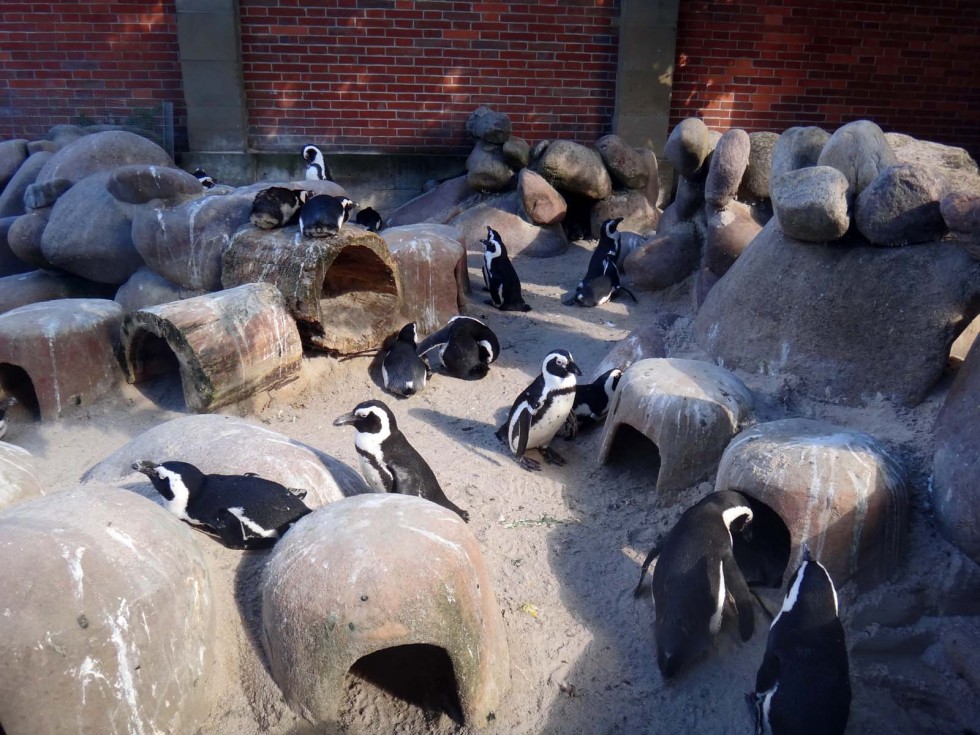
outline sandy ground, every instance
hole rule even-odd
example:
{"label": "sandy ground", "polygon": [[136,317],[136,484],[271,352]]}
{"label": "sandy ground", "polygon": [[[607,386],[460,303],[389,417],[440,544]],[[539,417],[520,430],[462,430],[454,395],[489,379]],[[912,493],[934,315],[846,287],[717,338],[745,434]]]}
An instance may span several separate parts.
{"label": "sandy ground", "polygon": [[[405,401],[386,395],[368,374],[369,359],[307,358],[300,381],[223,411],[249,418],[357,466],[352,429],[332,427],[332,419],[369,397],[388,401],[407,437],[430,463],[449,497],[472,514],[470,527],[483,549],[507,633],[511,659],[511,687],[485,733],[700,733],[705,735],[752,732],[744,694],[752,689],[765,646],[768,620],[757,611],[755,636],[744,645],[730,628],[722,631],[710,656],[667,685],[656,668],[651,601],[632,599],[641,561],[683,510],[712,489],[713,476],[669,502],[653,493],[657,464],[648,447],[626,447],[615,464],[600,467],[596,458],[601,428],[555,444],[569,463],[530,474],[511,461],[493,435],[517,394],[535,377],[549,348],[569,349],[587,377],[618,338],[666,313],[680,314],[665,336],[671,356],[704,358],[692,339],[690,281],[657,294],[639,293],[639,304],[621,300],[597,309],[565,307],[560,301],[585,270],[592,243],[584,243],[555,259],[516,261],[532,311],[526,314],[501,313],[483,304],[478,257],[469,256],[474,292],[466,312],[487,322],[499,335],[503,353],[484,381],[466,382],[436,374],[423,393]],[[882,402],[857,410],[801,399],[791,377],[738,374],[757,394],[757,420],[797,416],[821,418],[873,433],[904,460],[912,477],[914,505],[907,562],[894,583],[863,593],[844,587],[840,600],[850,647],[854,696],[848,733],[968,733],[980,726],[978,632],[980,572],[938,537],[928,516],[928,485],[932,426],[949,381],[948,377],[920,407],[904,410]],[[229,622],[220,626],[215,674],[215,708],[201,732],[223,735],[264,732],[274,735],[314,732],[289,711],[269,676],[254,635],[259,608],[257,582],[266,555],[234,553],[209,542],[216,605]],[[38,457],[43,484],[51,491],[73,486],[83,471],[144,430],[187,412],[174,380],[138,389],[126,386],[122,396],[54,423],[15,426],[7,437]],[[428,701],[401,699],[355,675],[349,675],[340,731],[352,733],[444,733],[476,731]],[[419,662],[392,662],[393,669],[421,678]],[[779,608],[780,592],[762,595],[771,609]]]}

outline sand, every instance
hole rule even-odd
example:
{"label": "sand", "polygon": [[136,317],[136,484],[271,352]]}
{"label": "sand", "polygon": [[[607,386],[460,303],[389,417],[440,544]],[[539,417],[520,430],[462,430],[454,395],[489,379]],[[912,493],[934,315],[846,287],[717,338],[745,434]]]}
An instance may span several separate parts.
{"label": "sand", "polygon": [[[765,646],[768,620],[757,611],[755,636],[744,645],[730,626],[722,631],[711,654],[667,685],[656,670],[651,601],[631,597],[643,558],[685,508],[713,489],[713,476],[668,501],[655,495],[656,462],[643,446],[632,447],[616,464],[600,466],[596,457],[601,428],[555,444],[568,463],[531,474],[514,463],[493,436],[515,397],[536,375],[549,348],[568,348],[587,376],[619,338],[669,312],[680,315],[664,333],[671,357],[706,358],[691,338],[691,279],[660,293],[638,292],[639,304],[623,299],[596,309],[568,307],[560,303],[586,269],[592,243],[578,243],[560,258],[517,260],[531,313],[501,313],[483,303],[478,256],[469,256],[474,291],[465,313],[482,319],[498,333],[503,352],[484,381],[467,382],[436,374],[423,393],[405,400],[386,395],[368,373],[369,359],[306,358],[300,381],[222,411],[256,421],[327,452],[357,468],[352,429],[332,427],[331,421],[363,399],[382,398],[392,407],[405,434],[431,465],[450,499],[467,509],[490,571],[511,650],[511,686],[485,733],[751,733],[744,694],[752,689]],[[980,726],[980,636],[980,570],[939,537],[930,518],[928,491],[934,420],[951,379],[947,376],[923,404],[911,410],[880,402],[861,408],[843,408],[806,399],[796,392],[794,377],[737,374],[757,395],[756,421],[795,416],[825,419],[873,434],[904,461],[912,479],[913,509],[907,560],[893,582],[868,592],[840,589],[841,609],[850,648],[853,702],[848,733],[966,733]],[[258,579],[266,555],[231,552],[202,537],[211,561],[215,601],[222,619],[212,680],[215,705],[201,732],[219,735],[307,733],[315,731],[290,712],[269,675],[254,634],[259,613]],[[139,389],[127,385],[120,395],[55,422],[14,425],[7,439],[35,454],[48,493],[75,485],[83,471],[146,429],[187,412],[173,378]],[[476,733],[430,702],[405,701],[354,675],[349,675],[339,733]],[[393,662],[393,668],[419,679],[418,662]],[[781,592],[761,595],[771,609],[779,608]]]}

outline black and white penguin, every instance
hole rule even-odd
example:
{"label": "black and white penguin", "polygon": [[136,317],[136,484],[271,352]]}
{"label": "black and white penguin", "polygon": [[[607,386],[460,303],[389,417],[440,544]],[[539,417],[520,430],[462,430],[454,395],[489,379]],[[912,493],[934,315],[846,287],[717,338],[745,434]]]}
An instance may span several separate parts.
{"label": "black and white penguin", "polygon": [[368,485],[377,492],[388,492],[419,496],[442,506],[456,513],[465,521],[469,521],[469,513],[459,508],[446,497],[430,467],[398,428],[394,415],[385,403],[375,400],[359,403],[352,412],[340,416],[333,422],[335,426],[353,425],[357,431],[355,442],[362,474]]}
{"label": "black and white penguin", "polygon": [[755,692],[745,695],[756,721],[755,732],[760,735],[838,735],[844,732],[848,721],[851,698],[848,657],[843,626],[840,621],[836,590],[827,570],[804,549],[804,560],[790,580],[782,607],[770,626],[766,651],[757,676]]}
{"label": "black and white penguin", "polygon": [[338,197],[323,194],[309,197],[300,210],[299,221],[300,229],[305,237],[324,237],[337,234],[349,218],[351,210],[355,206],[355,202],[346,197]]}
{"label": "black and white penguin", "polygon": [[561,465],[565,464],[565,459],[548,445],[565,423],[574,403],[577,375],[583,374],[567,350],[552,350],[544,359],[541,373],[516,399],[505,422],[496,432],[496,436],[506,443],[520,465],[527,470],[535,471],[540,470],[540,463],[525,456],[525,450],[535,448],[539,450],[547,463]]}
{"label": "black and white penguin", "polygon": [[209,189],[215,186],[216,183],[214,179],[210,176],[201,168],[197,168],[193,174],[199,181],[203,187]]}
{"label": "black and white penguin", "polygon": [[306,493],[289,489],[280,484],[254,475],[205,475],[195,466],[185,462],[169,461],[159,464],[148,461],[133,463],[132,468],[146,475],[166,501],[165,507],[179,518],[217,538],[227,547],[237,549],[267,548],[285,533],[292,524],[311,511],[302,500]]}
{"label": "black and white penguin", "polygon": [[250,220],[253,225],[262,229],[273,229],[293,224],[297,221],[301,209],[308,199],[316,196],[315,192],[302,190],[295,190],[284,187],[269,187],[258,192],[254,197],[251,210]]}
{"label": "black and white penguin", "polygon": [[486,239],[481,242],[485,245],[483,274],[485,283],[491,297],[487,303],[505,311],[530,311],[531,307],[525,303],[522,297],[520,280],[507,254],[506,248],[499,234],[488,225]]}
{"label": "black and white penguin", "polygon": [[305,175],[305,180],[319,180],[334,181],[330,170],[320,149],[314,145],[307,145],[303,148],[302,155],[307,164]]}
{"label": "black and white penguin", "polygon": [[383,221],[381,216],[377,211],[370,207],[366,207],[358,211],[356,215],[355,222],[363,226],[371,232],[378,232],[383,226]]}
{"label": "black and white penguin", "polygon": [[574,438],[579,429],[593,424],[605,417],[610,402],[620,381],[623,371],[616,367],[607,371],[598,377],[591,383],[576,385],[573,407],[562,431],[562,435],[566,438]]}
{"label": "black and white penguin", "polygon": [[6,414],[8,409],[17,403],[17,399],[12,396],[9,396],[0,398],[0,440],[6,435],[8,427],[7,423]]}
{"label": "black and white penguin", "polygon": [[626,293],[637,303],[636,296],[628,289],[621,285],[618,268],[611,256],[603,262],[603,272],[588,280],[584,280],[578,284],[574,297],[568,301],[563,302],[567,305],[575,305],[587,307],[595,307],[603,305],[621,293]]}
{"label": "black and white penguin", "polygon": [[658,667],[665,679],[669,679],[709,647],[713,638],[721,628],[727,600],[733,599],[741,639],[746,642],[754,633],[754,612],[751,593],[735,560],[732,550],[732,533],[748,533],[753,515],[747,499],[736,491],[721,491],[712,493],[684,512],[660,546],[653,548],[642,565],[640,581],[633,593],[638,598],[642,593],[644,576],[651,561],[659,555],[652,577]]}
{"label": "black and white penguin", "polygon": [[466,316],[456,316],[451,318],[443,328],[425,338],[417,349],[418,354],[424,357],[434,350],[439,349],[438,357],[445,371],[451,375],[464,379],[481,379],[488,373],[490,364],[496,360],[500,352],[500,345],[497,337],[491,329],[478,319]]}
{"label": "black and white penguin", "polygon": [[584,283],[606,272],[605,261],[609,260],[618,266],[618,260],[621,252],[620,239],[620,234],[617,229],[623,217],[607,219],[601,224],[599,240],[596,247],[591,256],[586,275],[580,283]]}
{"label": "black and white penguin", "polygon": [[396,395],[407,397],[419,392],[424,389],[429,373],[428,366],[416,352],[417,342],[417,329],[415,321],[405,325],[391,344],[383,358],[381,369],[384,387],[389,392]]}

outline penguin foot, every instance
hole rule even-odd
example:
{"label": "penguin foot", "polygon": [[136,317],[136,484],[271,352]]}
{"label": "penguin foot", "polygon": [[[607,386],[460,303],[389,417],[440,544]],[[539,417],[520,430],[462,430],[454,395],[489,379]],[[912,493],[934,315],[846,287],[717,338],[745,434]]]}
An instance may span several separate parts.
{"label": "penguin foot", "polygon": [[521,458],[516,458],[517,463],[524,469],[530,471],[540,471],[541,467],[540,463],[526,456],[519,457]]}
{"label": "penguin foot", "polygon": [[559,466],[563,466],[566,464],[566,460],[556,451],[548,447],[538,447],[539,450],[547,463]]}

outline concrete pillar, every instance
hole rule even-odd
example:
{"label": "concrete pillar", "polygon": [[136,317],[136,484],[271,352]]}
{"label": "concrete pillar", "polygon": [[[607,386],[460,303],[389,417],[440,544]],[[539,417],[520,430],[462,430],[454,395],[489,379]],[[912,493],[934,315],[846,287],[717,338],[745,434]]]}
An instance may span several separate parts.
{"label": "concrete pillar", "polygon": [[242,69],[238,1],[234,0],[176,0],[178,40],[184,94],[187,108],[189,148],[194,151],[223,152],[242,152],[246,150],[247,117]]}

